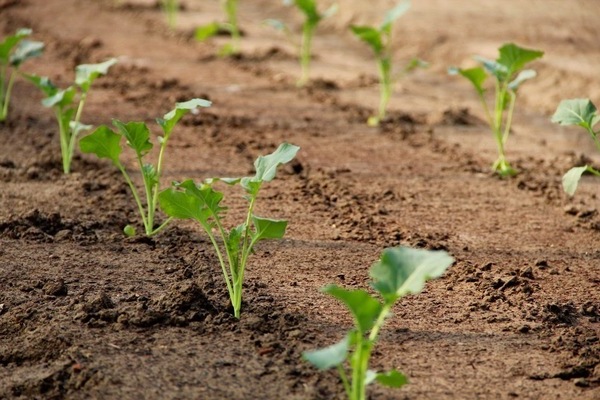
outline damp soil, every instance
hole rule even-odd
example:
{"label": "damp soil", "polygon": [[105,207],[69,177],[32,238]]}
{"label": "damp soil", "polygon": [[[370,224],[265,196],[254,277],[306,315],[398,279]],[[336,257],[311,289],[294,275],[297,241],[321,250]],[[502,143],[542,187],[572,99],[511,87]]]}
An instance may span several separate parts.
{"label": "damp soil", "polygon": [[[201,230],[192,223],[175,223],[152,239],[123,237],[122,226],[137,222],[135,205],[118,172],[107,162],[76,154],[72,174],[62,175],[56,123],[51,112],[40,105],[41,94],[21,79],[15,84],[10,119],[0,129],[0,399],[341,399],[345,396],[336,374],[316,371],[300,358],[302,351],[339,341],[352,322],[343,308],[318,290],[329,282],[352,288],[368,288],[368,269],[384,247],[403,245],[449,251],[457,261],[442,278],[429,283],[422,294],[404,299],[386,324],[372,362],[375,369],[399,368],[411,382],[399,391],[370,387],[370,399],[600,399],[600,226],[598,181],[585,177],[575,198],[566,198],[559,185],[562,173],[581,162],[600,163],[585,133],[552,125],[548,120],[561,97],[590,97],[600,102],[600,51],[597,0],[489,1],[482,5],[466,0],[417,2],[398,26],[395,58],[400,62],[418,54],[432,65],[401,80],[391,101],[389,118],[378,129],[364,124],[377,100],[377,81],[370,53],[347,33],[348,24],[374,22],[390,1],[340,1],[340,15],[324,23],[315,42],[312,83],[302,90],[295,87],[298,70],[292,45],[259,23],[270,16],[298,25],[297,15],[277,2],[261,0],[241,1],[242,53],[234,58],[215,57],[227,37],[200,44],[192,40],[195,25],[222,18],[218,2],[184,0],[176,32],[168,30],[154,1],[0,0],[0,34],[5,35],[25,26],[34,29],[34,38],[48,44],[44,56],[23,66],[24,70],[50,76],[58,85],[70,84],[76,64],[117,57],[120,63],[94,84],[83,116],[86,124],[109,124],[112,118],[151,122],[172,108],[174,102],[200,96],[212,100],[214,107],[184,118],[171,140],[166,159],[165,180],[248,175],[254,159],[286,141],[302,146],[301,152],[260,195],[259,213],[291,221],[285,240],[262,243],[249,261],[241,320],[233,318],[216,257]],[[499,179],[490,172],[495,150],[471,87],[444,72],[449,65],[468,65],[473,53],[493,57],[500,44],[510,41],[547,51],[544,59],[534,65],[540,76],[523,87],[507,154],[520,173],[515,178]],[[229,193],[231,223],[241,216],[244,202],[237,192]]]}

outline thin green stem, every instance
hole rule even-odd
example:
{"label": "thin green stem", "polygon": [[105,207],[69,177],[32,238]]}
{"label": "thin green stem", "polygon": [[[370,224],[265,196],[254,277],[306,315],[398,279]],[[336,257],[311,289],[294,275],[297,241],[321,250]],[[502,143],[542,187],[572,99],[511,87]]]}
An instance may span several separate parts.
{"label": "thin green stem", "polygon": [[[228,291],[230,299],[233,304],[234,294],[234,289],[228,275],[225,263],[222,254],[214,236],[211,230],[211,226],[207,224],[200,222],[200,223],[206,232],[214,247],[221,266],[224,278]],[[225,248],[228,253],[226,244]]]}
{"label": "thin green stem", "polygon": [[516,101],[516,95],[513,91],[509,91],[508,93],[510,97],[510,101],[507,115],[505,123],[504,132],[502,137],[502,141],[503,145],[506,145],[506,142],[510,133],[510,131],[512,123],[512,119],[515,105]]}
{"label": "thin green stem", "polygon": [[[8,115],[8,111],[10,100],[12,88],[14,84],[15,79],[16,71],[13,70],[10,76],[8,84],[6,88],[6,90],[0,115],[0,121],[5,121]],[[4,81],[3,77],[2,79],[2,83]]]}
{"label": "thin green stem", "polygon": [[257,197],[259,188],[251,198],[244,229],[241,259],[238,266],[239,270],[237,272],[236,280],[233,285],[236,289],[236,297],[234,307],[234,312],[237,311],[236,318],[239,318],[240,314],[242,295],[243,283],[245,268],[248,256],[252,249],[254,241],[250,239],[250,228],[251,218],[253,214],[253,211]]}
{"label": "thin green stem", "polygon": [[385,56],[378,60],[378,64],[380,77],[380,101],[378,115],[379,122],[385,118],[388,104],[391,97],[392,91],[392,80],[390,75],[391,69],[391,61],[389,56]]}
{"label": "thin green stem", "polygon": [[7,71],[8,73],[8,67],[5,65],[0,65],[0,105],[4,106],[3,105],[2,101],[5,101],[5,92],[6,82],[5,82]]}
{"label": "thin green stem", "polygon": [[313,34],[314,36],[315,25],[307,22],[303,26],[303,31],[300,52],[301,76],[297,83],[297,86],[300,87],[304,86],[309,81],[310,73],[311,51]]}
{"label": "thin green stem", "polygon": [[162,171],[163,158],[167,143],[168,139],[166,134],[161,143],[157,164],[156,177],[156,183],[153,188],[151,186],[148,190],[152,190],[153,192],[150,200],[150,195],[148,198],[149,203],[148,208],[148,217],[152,224],[153,223],[158,202],[158,198],[160,182]]}
{"label": "thin green stem", "polygon": [[145,228],[147,225],[147,221],[145,216],[145,212],[141,201],[139,195],[135,186],[121,163],[116,165],[119,170],[120,170],[132,193],[135,199],[141,217],[143,222]]}
{"label": "thin green stem", "polygon": [[69,128],[64,126],[63,111],[61,107],[55,107],[55,113],[59,126],[59,133],[60,139],[62,160],[63,166],[63,172],[67,175],[70,171],[70,164],[68,158]]}
{"label": "thin green stem", "polygon": [[351,398],[352,395],[351,390],[350,381],[349,383],[347,375],[342,364],[338,364],[337,367],[339,374],[343,384],[343,386],[348,397]]}
{"label": "thin green stem", "polygon": [[169,217],[158,227],[151,232],[148,236],[151,236],[156,234],[163,230],[173,218],[174,217]]}
{"label": "thin green stem", "polygon": [[73,129],[69,126],[65,127],[68,131],[65,131],[66,144],[67,146],[65,155],[63,155],[64,158],[66,154],[66,164],[63,158],[63,165],[65,165],[65,173],[70,173],[71,164],[74,152],[76,141],[78,134],[78,128],[80,124],[81,115],[87,98],[87,92],[83,92],[81,96],[79,104],[75,116]]}
{"label": "thin green stem", "polygon": [[232,38],[231,49],[231,54],[236,54],[239,52],[240,32],[238,24],[237,13],[238,0],[225,0],[224,6],[230,28],[231,38]]}
{"label": "thin green stem", "polygon": [[142,157],[140,153],[136,152],[136,157],[142,176],[144,184],[144,190],[146,197],[146,207],[147,216],[144,222],[146,236],[151,236],[154,227],[153,225],[154,213],[152,209],[153,206],[152,201],[152,191],[153,183],[149,179],[144,172],[144,169]]}

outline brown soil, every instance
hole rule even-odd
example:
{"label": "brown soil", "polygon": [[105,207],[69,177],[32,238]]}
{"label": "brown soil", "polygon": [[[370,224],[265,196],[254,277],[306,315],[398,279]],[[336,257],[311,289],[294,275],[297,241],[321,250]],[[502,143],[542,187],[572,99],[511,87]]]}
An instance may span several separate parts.
{"label": "brown soil", "polygon": [[[400,244],[448,251],[458,260],[443,278],[429,283],[424,294],[403,299],[384,329],[373,362],[374,368],[397,368],[407,374],[411,383],[399,391],[370,387],[371,399],[600,399],[600,274],[598,180],[585,178],[575,198],[569,200],[560,188],[560,175],[586,157],[600,161],[585,133],[552,125],[548,118],[562,97],[590,97],[600,102],[598,0],[417,1],[397,27],[397,61],[419,55],[432,65],[402,80],[392,100],[390,118],[377,130],[364,123],[378,97],[372,55],[346,31],[349,23],[377,21],[391,1],[340,1],[340,15],[324,23],[315,41],[314,82],[307,90],[294,88],[298,71],[293,49],[279,34],[259,25],[268,16],[298,23],[297,14],[270,0],[241,1],[241,23],[245,33],[242,56],[230,60],[213,56],[227,39],[200,44],[190,39],[195,25],[222,18],[218,2],[186,1],[176,34],[169,33],[159,9],[150,1],[22,0],[0,0],[0,29],[2,36],[27,25],[48,47],[42,58],[24,65],[24,70],[49,76],[62,86],[70,83],[75,65],[119,56],[120,63],[93,87],[84,115],[85,123],[100,125],[112,119],[151,121],[172,108],[175,101],[198,97],[210,98],[215,105],[197,116],[187,116],[174,135],[167,155],[166,180],[244,175],[252,171],[252,160],[286,140],[302,147],[300,155],[262,193],[260,213],[291,220],[286,240],[261,244],[250,262],[241,321],[233,319],[218,264],[207,239],[193,223],[176,223],[153,239],[124,239],[121,227],[137,221],[134,203],[119,175],[109,163],[77,155],[72,175],[61,174],[57,127],[51,111],[40,106],[41,93],[22,80],[16,82],[9,122],[0,125],[0,181],[0,398],[15,399],[333,399],[345,397],[335,374],[318,372],[301,360],[301,352],[341,339],[351,322],[344,308],[318,291],[327,282],[365,289],[368,284],[368,269],[383,248]],[[507,154],[522,173],[511,179],[500,180],[488,170],[496,151],[468,82],[445,75],[449,65],[467,65],[473,53],[494,57],[496,49],[507,40],[546,51],[546,57],[534,65],[540,76],[523,88]],[[233,194],[232,219],[239,217],[244,200]]]}

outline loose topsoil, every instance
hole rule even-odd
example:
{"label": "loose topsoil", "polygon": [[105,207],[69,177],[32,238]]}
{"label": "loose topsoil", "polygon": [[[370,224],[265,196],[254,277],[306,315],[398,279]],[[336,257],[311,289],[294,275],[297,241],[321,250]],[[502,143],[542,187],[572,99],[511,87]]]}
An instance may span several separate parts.
{"label": "loose topsoil", "polygon": [[[457,260],[442,278],[429,283],[422,294],[401,300],[383,330],[371,364],[378,369],[399,368],[411,381],[399,391],[370,387],[370,399],[600,399],[600,228],[598,179],[585,177],[575,197],[569,200],[560,187],[561,176],[570,167],[600,160],[584,131],[551,125],[549,118],[561,98],[588,97],[600,103],[600,33],[598,0],[414,1],[412,10],[398,22],[394,55],[398,64],[418,55],[432,65],[405,77],[397,86],[387,120],[377,130],[364,124],[379,97],[372,53],[348,33],[349,23],[376,23],[392,2],[339,0],[340,13],[320,27],[314,42],[313,81],[306,89],[295,88],[298,71],[294,48],[282,36],[260,24],[265,18],[280,18],[298,29],[299,15],[276,1],[241,0],[242,53],[233,59],[216,56],[226,37],[199,44],[193,40],[194,26],[223,18],[218,1],[184,1],[175,33],[168,30],[158,6],[151,1],[0,0],[0,35],[7,35],[24,26],[34,29],[33,39],[46,42],[45,55],[24,65],[23,70],[49,76],[62,87],[73,81],[75,65],[118,57],[120,63],[94,84],[83,116],[85,124],[108,124],[112,118],[151,123],[181,101],[196,97],[212,99],[213,107],[181,120],[167,150],[165,181],[251,174],[253,160],[286,140],[302,147],[300,154],[262,192],[257,213],[290,220],[285,240],[261,243],[249,262],[241,320],[233,319],[218,263],[206,237],[194,223],[176,222],[154,238],[123,238],[122,226],[137,222],[135,204],[117,170],[107,162],[76,154],[72,174],[62,175],[57,125],[51,110],[41,107],[41,93],[22,79],[16,81],[9,120],[0,126],[0,399],[343,399],[343,389],[334,372],[318,372],[301,359],[302,351],[336,342],[352,324],[342,305],[318,292],[328,282],[351,288],[368,288],[368,269],[385,247],[400,245],[448,250]],[[501,180],[489,171],[496,151],[473,90],[465,80],[445,74],[449,65],[469,66],[473,53],[495,58],[498,46],[508,41],[547,52],[534,66],[540,75],[522,87],[507,153],[520,175]],[[246,201],[234,190],[228,193],[230,223],[239,221]]]}

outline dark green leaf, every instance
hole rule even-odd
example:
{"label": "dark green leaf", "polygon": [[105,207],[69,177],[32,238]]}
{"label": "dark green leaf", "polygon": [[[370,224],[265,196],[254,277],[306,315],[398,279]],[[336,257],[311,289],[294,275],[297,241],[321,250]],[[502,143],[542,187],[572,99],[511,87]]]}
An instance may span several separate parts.
{"label": "dark green leaf", "polygon": [[164,213],[169,216],[180,219],[193,219],[206,224],[208,219],[208,214],[203,211],[203,205],[201,200],[190,194],[173,188],[169,188],[159,192],[159,204]]}
{"label": "dark green leaf", "polygon": [[386,13],[384,20],[380,28],[380,32],[381,31],[391,32],[392,25],[397,19],[403,15],[409,10],[411,5],[409,0],[405,0],[397,5]]}
{"label": "dark green leaf", "polygon": [[10,62],[10,54],[13,49],[24,37],[29,36],[32,32],[32,30],[27,28],[23,28],[18,30],[15,34],[7,37],[0,43],[0,64],[8,65]]}
{"label": "dark green leaf", "polygon": [[373,279],[373,287],[382,294],[387,301],[392,301],[407,294],[418,293],[422,290],[427,280],[441,276],[450,265],[454,262],[453,258],[444,251],[432,251],[421,249],[415,249],[404,247],[398,247],[396,248],[387,248],[383,252],[380,260],[373,265],[370,271],[370,275]]}
{"label": "dark green leaf", "polygon": [[76,67],[76,77],[75,82],[84,92],[88,91],[91,85],[98,77],[102,75],[106,75],[110,67],[117,63],[117,60],[113,58],[101,63],[95,64],[81,64]]}
{"label": "dark green leaf", "polygon": [[451,74],[458,74],[466,78],[472,83],[476,90],[482,96],[485,90],[483,85],[488,75],[482,67],[476,67],[468,69],[461,69],[453,67],[447,71]]}
{"label": "dark green leaf", "polygon": [[528,63],[543,56],[544,52],[520,47],[512,43],[510,43],[502,46],[499,50],[500,55],[496,62],[503,65],[507,68],[509,76],[518,71]]}
{"label": "dark green leaf", "polygon": [[264,239],[278,239],[282,238],[285,234],[286,229],[288,222],[284,220],[277,220],[273,219],[261,218],[256,216],[252,216],[252,221],[254,225],[255,229],[254,240],[256,241]]}
{"label": "dark green leaf", "polygon": [[346,360],[350,343],[350,338],[347,336],[336,344],[323,348],[311,351],[307,351],[303,352],[303,358],[320,370],[326,370],[337,366],[341,364]]}
{"label": "dark green leaf", "polygon": [[370,294],[363,290],[347,290],[334,285],[330,285],[323,288],[324,292],[329,294],[343,302],[348,307],[355,319],[356,325],[360,333],[363,334],[372,328],[374,322],[381,312],[382,307],[379,301],[372,297]]}
{"label": "dark green leaf", "polygon": [[153,145],[149,140],[150,132],[145,123],[141,122],[132,122],[124,123],[115,119],[112,123],[127,140],[127,145],[135,151],[138,155],[143,156],[149,152],[152,149]]}
{"label": "dark green leaf", "polygon": [[115,165],[119,165],[119,157],[122,151],[120,144],[121,136],[112,131],[111,129],[104,125],[99,127],[91,134],[82,138],[79,143],[81,151],[84,153],[91,153],[95,154],[100,158],[106,158],[112,160]]}
{"label": "dark green leaf", "polygon": [[220,29],[220,23],[215,22],[200,26],[196,29],[195,34],[195,39],[199,41],[203,41],[210,38],[215,36],[219,33]]}
{"label": "dark green leaf", "polygon": [[395,388],[399,388],[407,384],[408,380],[406,376],[396,370],[393,370],[386,373],[378,373],[375,378],[377,382],[385,386]]}
{"label": "dark green leaf", "polygon": [[44,47],[44,43],[35,41],[23,40],[16,46],[14,53],[10,57],[10,64],[17,68],[24,62],[29,59],[37,57],[41,55],[43,51]]}
{"label": "dark green leaf", "polygon": [[200,200],[202,207],[206,209],[209,214],[215,216],[220,216],[221,213],[226,210],[225,208],[220,206],[220,203],[223,198],[223,193],[216,191],[209,185],[202,185],[199,187],[191,180],[186,180],[177,186],[185,190],[186,194],[193,196],[199,200]]}
{"label": "dark green leaf", "polygon": [[312,25],[316,25],[321,21],[321,16],[318,11],[316,4],[314,0],[293,0],[298,9],[304,13],[309,24]]}
{"label": "dark green leaf", "polygon": [[551,120],[552,122],[567,126],[572,125],[576,125],[584,127],[586,129],[592,129],[598,115],[595,105],[588,99],[570,99],[566,100],[562,100],[554,114]]}
{"label": "dark green leaf", "polygon": [[161,126],[165,135],[165,140],[168,139],[174,127],[183,116],[189,112],[199,107],[210,107],[212,102],[202,99],[196,98],[185,102],[176,103],[176,107],[168,113],[164,115],[163,119],[157,119],[157,123]]}
{"label": "dark green leaf", "polygon": [[384,47],[380,31],[372,27],[366,26],[356,26],[352,25],[351,28],[352,32],[361,40],[367,43],[372,48],[376,55],[380,55],[383,51]]}
{"label": "dark green leaf", "polygon": [[46,96],[49,97],[53,96],[58,90],[51,82],[48,77],[43,77],[32,74],[31,75],[27,74],[23,74],[23,76],[34,84],[38,88],[43,91]]}

